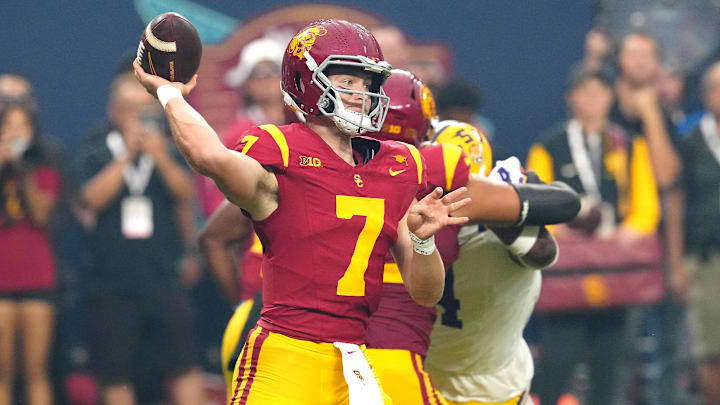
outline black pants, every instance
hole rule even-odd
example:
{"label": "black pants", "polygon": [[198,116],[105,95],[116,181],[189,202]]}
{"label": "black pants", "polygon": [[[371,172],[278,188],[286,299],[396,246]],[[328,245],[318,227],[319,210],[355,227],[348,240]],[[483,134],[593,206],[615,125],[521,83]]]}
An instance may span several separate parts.
{"label": "black pants", "polygon": [[140,368],[144,369],[151,365],[156,372],[157,381],[162,381],[163,377],[179,375],[197,364],[192,328],[194,313],[185,292],[178,287],[170,287],[157,290],[152,296],[103,295],[91,298],[88,307],[88,321],[91,362],[93,370],[103,384],[132,383]]}
{"label": "black pants", "polygon": [[616,393],[618,372],[631,343],[626,340],[625,331],[626,309],[614,309],[574,314],[544,315],[538,317],[539,334],[542,347],[542,354],[538,362],[532,389],[540,396],[541,403],[554,405],[562,394],[573,389],[572,384],[573,372],[578,364],[586,363],[589,372],[586,391],[587,405],[605,405],[612,404]]}

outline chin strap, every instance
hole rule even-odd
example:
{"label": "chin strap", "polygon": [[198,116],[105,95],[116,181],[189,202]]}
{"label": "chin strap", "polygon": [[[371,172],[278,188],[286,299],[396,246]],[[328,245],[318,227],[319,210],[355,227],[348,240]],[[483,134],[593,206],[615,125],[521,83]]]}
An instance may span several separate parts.
{"label": "chin strap", "polygon": [[366,130],[350,123],[347,121],[336,116],[333,116],[332,119],[338,129],[342,132],[346,134],[352,136],[365,134]]}

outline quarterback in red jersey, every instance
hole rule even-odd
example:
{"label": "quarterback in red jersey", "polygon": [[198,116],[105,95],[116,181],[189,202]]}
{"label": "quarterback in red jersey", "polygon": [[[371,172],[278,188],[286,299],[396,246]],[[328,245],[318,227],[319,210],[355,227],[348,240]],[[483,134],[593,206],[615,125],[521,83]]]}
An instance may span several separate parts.
{"label": "quarterback in red jersey", "polygon": [[267,124],[248,131],[234,150],[226,149],[203,118],[181,97],[195,87],[196,77],[187,84],[172,83],[144,72],[136,61],[135,77],[162,102],[176,143],[193,169],[212,178],[230,201],[241,207],[252,220],[264,248],[263,277],[264,309],[257,327],[251,334],[236,367],[232,404],[371,404],[390,403],[379,387],[363,352],[368,315],[377,307],[382,286],[383,265],[386,254],[391,250],[409,293],[418,304],[433,306],[443,293],[444,269],[431,237],[444,226],[463,223],[468,219],[449,215],[469,202],[453,192],[443,197],[439,189],[414,204],[414,196],[426,188],[422,157],[414,146],[375,140],[355,135],[380,129],[387,110],[388,100],[381,88],[390,71],[374,38],[364,27],[341,20],[321,20],[304,27],[291,41],[284,54],[281,87],[287,101],[306,122],[282,127]]}
{"label": "quarterback in red jersey", "polygon": [[[379,309],[371,316],[366,337],[368,352],[386,391],[396,404],[410,404],[438,405],[446,402],[435,388],[423,367],[423,362],[430,344],[430,333],[436,318],[436,309],[415,304],[403,286],[403,279],[395,264],[390,262],[385,265],[384,283]],[[465,209],[472,220],[476,222],[512,225],[518,221],[522,188],[514,189],[506,184],[493,183],[482,178],[489,173],[492,162],[490,147],[486,139],[472,125],[453,123],[447,127],[443,123],[436,125],[439,133],[445,133],[451,127],[455,140],[451,142],[434,143],[419,149],[426,162],[429,190],[439,186],[447,193],[467,185],[474,192],[473,200]],[[384,88],[391,101],[388,116],[381,131],[372,135],[378,138],[410,142],[419,145],[427,135],[435,116],[433,97],[429,89],[411,73],[395,69]],[[446,270],[457,259],[459,251],[458,240],[459,226],[447,226],[435,236]],[[556,203],[578,202],[575,193],[550,185],[537,185]],[[575,214],[570,210],[563,216],[544,215],[539,218],[536,214],[531,222],[560,221],[571,219]]]}

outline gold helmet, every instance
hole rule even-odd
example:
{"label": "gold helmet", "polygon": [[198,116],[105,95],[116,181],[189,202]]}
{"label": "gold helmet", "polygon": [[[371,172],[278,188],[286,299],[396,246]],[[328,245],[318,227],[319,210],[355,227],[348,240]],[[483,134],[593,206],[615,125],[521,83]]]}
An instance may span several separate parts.
{"label": "gold helmet", "polygon": [[492,151],[489,143],[485,135],[476,128],[468,123],[451,120],[445,120],[437,123],[435,127],[435,132],[432,139],[432,143],[450,143],[462,148],[466,155],[471,169],[471,174],[479,174],[484,176],[488,176],[492,168]]}

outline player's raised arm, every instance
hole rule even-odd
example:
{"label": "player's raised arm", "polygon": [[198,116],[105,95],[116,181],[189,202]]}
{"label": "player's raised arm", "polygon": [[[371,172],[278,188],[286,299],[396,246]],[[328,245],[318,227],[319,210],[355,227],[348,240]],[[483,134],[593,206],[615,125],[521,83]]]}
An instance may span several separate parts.
{"label": "player's raised arm", "polygon": [[[501,226],[542,225],[566,222],[575,217],[580,206],[579,196],[569,187],[561,182],[545,184],[538,180],[535,184],[528,184],[523,180],[511,179],[511,172],[517,174],[522,173],[522,168],[518,159],[513,157],[507,160],[506,167],[492,175],[491,170],[493,163],[491,147],[485,136],[470,124],[449,120],[436,123],[436,131],[432,138],[434,144],[426,149],[428,154],[439,151],[435,144],[442,145],[442,154],[445,167],[455,168],[455,173],[440,171],[435,177],[435,184],[442,185],[437,180],[447,178],[456,181],[467,176],[468,168],[471,175],[466,184],[472,203],[458,210],[455,215],[468,217],[472,223]],[[448,183],[444,190],[451,190],[455,183]],[[462,153],[454,149],[462,149]],[[493,177],[490,181],[487,176]]]}
{"label": "player's raised arm", "polygon": [[445,274],[443,263],[439,253],[435,247],[434,236],[439,230],[448,225],[457,225],[466,223],[468,218],[453,215],[458,209],[470,203],[468,198],[461,198],[466,188],[461,188],[442,197],[442,188],[437,188],[420,201],[413,204],[398,225],[398,240],[391,250],[402,276],[404,285],[414,301],[423,306],[433,306],[439,301],[443,294]]}
{"label": "player's raised arm", "polygon": [[176,145],[192,168],[199,173],[212,178],[230,201],[249,211],[256,218],[269,215],[257,208],[255,203],[258,196],[258,190],[272,188],[276,183],[274,176],[268,172],[255,160],[250,157],[228,149],[221,142],[217,134],[199,113],[181,97],[188,94],[196,86],[197,74],[186,84],[175,82],[171,83],[163,78],[144,72],[137,60],[133,63],[136,78],[151,94],[156,95],[163,105]]}
{"label": "player's raised arm", "polygon": [[468,196],[472,199],[472,203],[458,210],[455,215],[468,217],[472,223],[501,226],[524,225],[545,225],[566,222],[575,217],[580,208],[579,195],[562,182],[556,182],[549,184],[515,184],[499,183],[480,177],[472,177],[467,185]]}

